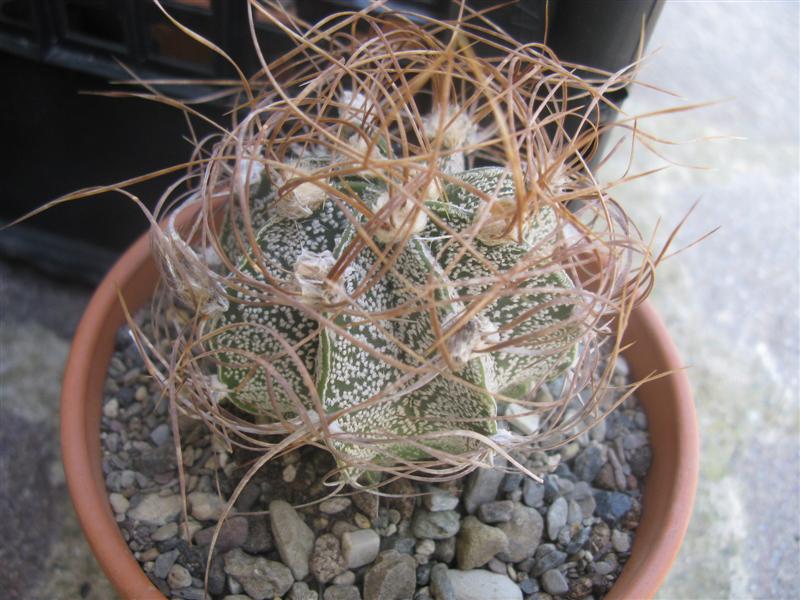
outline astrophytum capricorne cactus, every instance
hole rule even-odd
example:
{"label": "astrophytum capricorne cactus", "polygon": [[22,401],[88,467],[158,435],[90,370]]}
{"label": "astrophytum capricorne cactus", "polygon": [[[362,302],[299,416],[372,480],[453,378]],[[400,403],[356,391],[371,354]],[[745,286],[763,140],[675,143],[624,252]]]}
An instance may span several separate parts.
{"label": "astrophytum capricorne cactus", "polygon": [[[179,413],[205,421],[231,443],[262,452],[252,470],[293,447],[313,443],[330,449],[349,482],[363,472],[453,479],[499,452],[524,471],[513,455],[518,448],[554,448],[604,416],[599,408],[619,349],[618,334],[635,302],[649,289],[654,262],[647,246],[588,166],[602,131],[600,106],[611,107],[607,94],[631,82],[626,76],[595,73],[585,80],[541,45],[521,46],[479,15],[423,23],[395,14],[366,12],[344,13],[316,28],[285,29],[298,45],[236,90],[240,110],[232,126],[198,144],[181,192],[177,183],[166,192],[159,206],[175,207],[165,224],[152,220],[153,245],[162,271],[162,293],[156,295],[154,339],[137,336],[150,369]],[[640,130],[621,121],[634,138]]]}
{"label": "astrophytum capricorne cactus", "polygon": [[[233,299],[215,325],[222,331],[212,339],[214,347],[220,350],[218,379],[229,389],[229,398],[244,410],[273,420],[297,415],[300,404],[312,411],[310,387],[314,386],[325,414],[340,414],[330,426],[374,443],[366,453],[409,460],[424,457],[433,447],[457,454],[475,445],[471,438],[451,433],[468,429],[489,437],[497,433],[498,397],[519,398],[535,384],[558,375],[573,361],[580,328],[567,325],[573,306],[559,297],[574,286],[564,271],[558,269],[528,277],[517,268],[531,263],[531,256],[549,254],[558,224],[552,209],[546,207],[528,218],[520,236],[505,231],[517,197],[510,173],[502,167],[482,167],[452,174],[448,181],[435,181],[424,190],[427,198],[418,205],[401,197],[394,199],[378,177],[360,176],[336,184],[344,193],[355,194],[376,214],[387,213],[384,226],[374,231],[374,247],[362,247],[335,283],[327,277],[366,219],[345,213],[323,193],[324,185],[302,184],[288,197],[279,198],[268,169],[251,186],[261,195],[259,219],[265,223],[255,236],[270,276],[296,286],[303,301],[314,307],[331,306],[320,313],[352,337],[346,337],[293,307],[278,303],[253,304],[247,287],[232,292]],[[514,294],[485,294],[506,275],[516,282]],[[464,234],[476,226],[479,232],[470,243],[454,243],[453,232]],[[487,297],[489,302],[471,315],[465,311],[470,299]],[[244,258],[241,265],[257,282],[265,277]],[[504,349],[503,342],[529,335],[531,342]],[[247,356],[279,357],[266,365],[242,358]],[[351,445],[347,449],[363,457],[366,452]],[[353,304],[338,313],[335,307],[349,301]],[[380,256],[392,255],[390,269]],[[422,441],[427,434],[447,434]],[[297,356],[286,356],[287,345]]]}

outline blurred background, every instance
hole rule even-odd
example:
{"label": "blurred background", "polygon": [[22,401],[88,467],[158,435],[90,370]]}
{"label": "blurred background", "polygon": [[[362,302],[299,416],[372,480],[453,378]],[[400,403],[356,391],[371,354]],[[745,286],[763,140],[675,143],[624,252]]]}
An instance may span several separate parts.
{"label": "blurred background", "polygon": [[[701,474],[693,518],[679,558],[658,596],[663,599],[800,598],[800,407],[797,400],[800,369],[800,98],[800,7],[797,2],[615,1],[572,3],[541,0],[503,9],[495,18],[521,39],[541,39],[548,9],[549,40],[562,58],[616,71],[635,57],[641,23],[650,39],[640,78],[677,96],[636,85],[616,98],[631,115],[682,104],[716,101],[712,106],[648,120],[641,125],[650,133],[680,143],[665,150],[677,166],[619,189],[616,195],[646,233],[662,241],[696,201],[700,202],[673,246],[680,249],[718,226],[716,234],[663,263],[653,298],[687,364],[701,427]],[[186,160],[190,151],[182,115],[144,101],[83,95],[80,91],[120,89],[107,81],[129,78],[117,58],[143,77],[230,77],[224,63],[186,39],[147,0],[1,0],[0,5],[0,68],[6,85],[0,99],[0,198],[0,220],[7,222],[53,198],[77,188],[118,181]],[[61,374],[73,331],[95,284],[118,254],[146,227],[145,219],[124,199],[109,196],[61,207],[0,235],[0,565],[0,587],[3,598],[114,598],[113,593],[84,542],[68,498],[58,450],[58,398]],[[245,3],[219,0],[163,2],[177,18],[223,45],[251,73],[256,67],[247,36],[235,35],[246,24]],[[309,21],[353,3],[333,1],[283,3]],[[267,23],[258,24],[261,45],[276,54],[287,42]],[[402,6],[444,17],[453,7],[441,0],[402,2]],[[135,189],[151,206],[170,179],[166,177]],[[664,165],[663,159],[641,151],[632,163],[636,172]],[[627,168],[626,152],[602,168],[601,178],[611,180]],[[205,93],[201,85],[170,90],[185,97]],[[483,8],[496,3],[483,0],[470,3]],[[219,117],[222,105],[209,109]]]}

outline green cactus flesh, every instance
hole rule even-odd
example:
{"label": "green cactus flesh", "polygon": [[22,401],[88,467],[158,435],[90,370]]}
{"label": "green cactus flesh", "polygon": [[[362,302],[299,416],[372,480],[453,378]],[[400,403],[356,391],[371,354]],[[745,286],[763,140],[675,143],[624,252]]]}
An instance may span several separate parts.
{"label": "green cactus flesh", "polygon": [[[341,430],[364,441],[364,447],[340,443],[340,448],[354,456],[373,458],[382,452],[410,461],[429,454],[421,444],[402,441],[426,434],[445,433],[420,440],[425,446],[457,454],[476,446],[475,438],[453,432],[467,430],[490,437],[497,431],[497,393],[515,397],[526,393],[532,383],[557,376],[573,362],[580,327],[563,323],[572,317],[573,306],[566,297],[574,285],[562,269],[538,270],[532,275],[518,269],[539,252],[545,255],[557,221],[551,208],[543,208],[530,222],[521,241],[486,244],[475,238],[463,243],[448,232],[462,232],[475,223],[483,201],[473,189],[499,197],[514,197],[514,187],[506,170],[497,167],[468,170],[455,177],[464,184],[448,183],[441,198],[425,203],[431,215],[425,228],[403,245],[374,245],[393,263],[389,269],[368,245],[359,251],[339,281],[351,301],[346,310],[332,310],[325,314],[338,328],[320,326],[313,314],[261,294],[255,303],[253,290],[231,286],[229,307],[217,320],[210,344],[219,363],[218,378],[229,388],[229,399],[241,408],[269,419],[295,416],[301,407],[312,409],[310,385],[315,387],[325,414],[338,414],[334,424]],[[240,260],[240,269],[257,282],[272,278],[282,283],[291,283],[294,265],[302,251],[329,252],[337,259],[355,235],[354,215],[346,215],[329,199],[308,218],[270,217],[256,235],[264,259],[260,266],[250,257]],[[478,320],[495,333],[494,343],[541,332],[524,345],[472,354],[463,364],[445,360],[438,348],[436,331],[457,319],[473,300],[487,297],[492,300],[478,312]],[[377,194],[367,185],[361,199],[370,204]],[[488,288],[514,289],[507,295]],[[270,211],[270,202],[260,204]]]}

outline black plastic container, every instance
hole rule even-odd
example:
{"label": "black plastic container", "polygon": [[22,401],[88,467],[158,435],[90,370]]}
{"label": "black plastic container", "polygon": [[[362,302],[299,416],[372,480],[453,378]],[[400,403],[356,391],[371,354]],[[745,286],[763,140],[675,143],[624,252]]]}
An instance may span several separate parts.
{"label": "black plastic container", "polygon": [[[149,0],[0,0],[0,68],[6,84],[0,99],[0,132],[3,136],[0,220],[7,222],[66,192],[85,186],[119,181],[184,161],[192,148],[182,137],[186,132],[184,117],[178,111],[147,102],[83,95],[79,92],[118,89],[107,82],[130,78],[122,62],[144,79],[232,78],[234,74],[228,63],[182,33]],[[521,42],[547,42],[562,59],[615,72],[631,63],[656,22],[664,0],[597,0],[571,3],[564,0],[530,0],[494,9],[488,15]],[[96,281],[117,253],[130,244],[146,227],[145,219],[130,201],[109,195],[53,209],[22,226],[0,233],[0,254],[30,260],[54,272]],[[175,18],[220,46],[250,75],[259,67],[247,30],[247,0],[163,0],[163,5]],[[369,2],[354,0],[284,1],[283,6],[309,22],[341,10],[363,8]],[[447,0],[410,0],[388,3],[388,7],[440,18],[454,17],[459,5]],[[259,44],[267,57],[275,57],[293,45],[286,36],[268,22],[257,22]],[[133,191],[151,207],[168,181],[163,178],[135,187]],[[200,86],[172,86],[166,92],[181,97],[194,97],[208,90]],[[468,5],[479,11],[504,4],[495,0],[471,0]],[[204,109],[221,118],[225,106]],[[621,103],[626,93],[621,89],[613,100]]]}

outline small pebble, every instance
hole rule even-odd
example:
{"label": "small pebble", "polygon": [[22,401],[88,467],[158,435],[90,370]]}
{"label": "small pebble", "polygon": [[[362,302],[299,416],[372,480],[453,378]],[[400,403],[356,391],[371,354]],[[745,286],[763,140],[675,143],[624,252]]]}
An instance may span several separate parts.
{"label": "small pebble", "polygon": [[574,500],[568,500],[568,508],[567,525],[573,525],[581,522],[584,517],[580,505]]}
{"label": "small pebble", "polygon": [[552,595],[559,595],[567,593],[569,590],[569,586],[565,577],[558,569],[551,569],[543,574],[541,578],[542,588],[548,593]]}
{"label": "small pebble", "polygon": [[563,564],[566,560],[567,554],[557,549],[555,545],[551,544],[542,544],[537,549],[534,555],[534,565],[531,571],[531,575],[535,577],[541,576],[542,574]]}
{"label": "small pebble", "polygon": [[468,570],[483,566],[499,553],[509,551],[509,541],[507,536],[501,529],[484,524],[473,516],[467,516],[464,520],[457,539],[456,548],[457,567],[462,570]]}
{"label": "small pebble", "polygon": [[595,562],[593,566],[594,572],[600,575],[607,575],[613,572],[615,568],[615,565],[604,561]]}
{"label": "small pebble", "polygon": [[545,492],[545,486],[530,478],[526,478],[523,485],[523,490],[522,501],[528,506],[536,508],[543,504]]}
{"label": "small pebble", "polygon": [[508,552],[502,552],[498,554],[498,558],[512,563],[524,560],[532,556],[540,542],[544,526],[543,519],[537,510],[521,504],[516,504],[511,518],[508,522],[500,523],[496,527],[506,534],[509,542]]}
{"label": "small pebble", "polygon": [[[247,518],[240,516],[233,516],[225,520],[220,528],[215,547],[221,552],[226,552],[244,545],[248,537],[249,525]],[[217,526],[215,526],[200,530],[195,533],[193,539],[199,545],[203,546],[210,545]]]}
{"label": "small pebble", "polygon": [[151,536],[151,539],[156,542],[160,542],[177,536],[178,532],[178,523],[172,522],[160,527],[153,532]]}
{"label": "small pebble", "polygon": [[215,521],[219,519],[227,503],[215,493],[199,492],[192,492],[187,496],[191,515],[200,521]]}
{"label": "small pebble", "polygon": [[596,514],[604,520],[608,522],[615,522],[625,515],[632,508],[633,504],[631,498],[626,493],[618,492],[600,491],[594,495],[597,506],[596,509]]}
{"label": "small pebble", "polygon": [[179,555],[179,550],[173,550],[162,554],[157,557],[154,562],[153,573],[154,576],[160,579],[166,579],[171,569]]}
{"label": "small pebble", "polygon": [[420,555],[427,556],[432,555],[435,551],[435,542],[430,539],[424,539],[417,542],[415,548],[415,553]]}
{"label": "small pebble", "polygon": [[518,489],[522,483],[525,476],[521,473],[514,471],[506,474],[501,486],[502,491],[506,493],[512,492]]}
{"label": "small pebble", "polygon": [[117,398],[112,398],[104,404],[103,408],[103,412],[104,416],[110,419],[116,419],[119,415],[119,404]]}
{"label": "small pebble", "polygon": [[159,552],[157,548],[151,548],[141,553],[137,558],[141,561],[144,562],[154,561],[159,555]]}
{"label": "small pebble", "polygon": [[459,502],[459,498],[451,494],[438,490],[436,490],[431,493],[423,496],[423,504],[428,510],[432,512],[449,511],[455,509]]}
{"label": "small pebble", "polygon": [[418,538],[426,538],[435,540],[448,538],[454,536],[459,530],[461,524],[459,514],[454,511],[447,511],[431,512],[420,507],[415,513],[412,525],[413,534]]}
{"label": "small pebble", "polygon": [[149,437],[157,446],[162,446],[168,442],[172,440],[172,434],[171,429],[169,425],[164,423],[152,430]]}
{"label": "small pebble", "polygon": [[331,527],[331,532],[336,536],[341,538],[344,533],[350,531],[356,531],[360,529],[359,527],[347,521],[339,520],[335,521]]}
{"label": "small pebble", "polygon": [[495,469],[477,469],[472,473],[468,477],[462,497],[462,502],[467,514],[473,514],[481,504],[495,500],[501,484],[505,475],[503,470],[506,464],[506,460],[500,457],[496,457],[494,463]]}
{"label": "small pebble", "polygon": [[360,567],[373,562],[377,556],[380,549],[380,538],[374,530],[370,529],[362,529],[357,531],[343,533],[341,537],[342,552],[348,568],[352,569]]}
{"label": "small pebble", "polygon": [[611,540],[614,550],[620,553],[627,553],[630,549],[630,537],[627,533],[614,529],[611,535]]}
{"label": "small pebble", "polygon": [[319,511],[328,515],[335,515],[349,508],[352,503],[351,498],[341,497],[337,497],[335,498],[331,498],[320,503],[319,507]]}
{"label": "small pebble", "polygon": [[328,583],[338,575],[346,570],[348,563],[342,555],[340,541],[334,534],[323,534],[316,539],[309,562],[309,568],[311,573],[318,582],[323,583]]}
{"label": "small pebble", "polygon": [[200,523],[192,519],[190,519],[186,524],[182,523],[179,524],[178,527],[180,538],[187,542],[193,539],[196,532],[197,532],[203,528]]}
{"label": "small pebble", "polygon": [[323,595],[323,600],[361,600],[361,596],[358,587],[351,585],[333,585],[326,588]]}
{"label": "small pebble", "polygon": [[[370,519],[374,519],[378,517],[379,503],[379,498],[377,495],[365,492],[361,492],[353,495],[351,498],[353,503],[360,512],[364,514]],[[393,511],[396,513],[399,515],[398,511]]]}
{"label": "small pebble", "polygon": [[487,563],[486,567],[490,570],[495,573],[502,574],[506,574],[506,563],[496,558],[493,558]]}
{"label": "small pebble", "polygon": [[532,594],[539,591],[539,587],[535,580],[528,578],[521,580],[519,586],[522,592],[527,595]]}
{"label": "small pebble", "polygon": [[434,558],[446,564],[451,563],[455,556],[456,540],[454,537],[443,540],[436,540],[436,549],[434,553]]}
{"label": "small pebble", "polygon": [[309,572],[308,562],[314,545],[314,534],[297,511],[287,502],[283,500],[274,500],[268,505],[270,516],[272,538],[283,562],[290,569],[296,580],[303,580]]}
{"label": "small pebble", "polygon": [[457,600],[454,588],[449,576],[447,567],[443,564],[439,563],[432,568],[430,575],[430,590],[435,600]]}
{"label": "small pebble", "polygon": [[558,534],[562,527],[566,524],[568,515],[568,503],[564,497],[558,497],[550,506],[547,511],[547,531],[549,539],[554,541],[558,539]]}
{"label": "small pebble", "polygon": [[175,519],[181,511],[182,507],[181,497],[177,495],[161,496],[157,494],[148,494],[142,498],[140,502],[135,506],[129,509],[127,515],[132,521],[139,521],[148,525],[161,526]]}
{"label": "small pebble", "polygon": [[419,564],[416,570],[416,585],[419,587],[423,587],[429,585],[430,573],[433,566],[429,561],[423,564]]}
{"label": "small pebble", "polygon": [[292,587],[288,595],[288,600],[318,600],[318,593],[315,591],[309,588],[308,584],[301,582],[295,582]]}
{"label": "small pebble", "polygon": [[130,488],[135,485],[136,479],[136,474],[134,471],[127,469],[129,470],[123,470],[120,474],[119,484],[121,488],[125,489]]}
{"label": "small pebble", "polygon": [[514,507],[514,503],[510,500],[503,500],[484,503],[478,509],[477,515],[479,519],[485,523],[489,524],[510,521]]}
{"label": "small pebble", "polygon": [[121,494],[117,493],[113,493],[109,495],[109,501],[114,512],[118,514],[122,514],[126,513],[130,505],[130,501]]}
{"label": "small pebble", "polygon": [[[224,572],[229,575],[241,584],[245,592],[255,600],[264,600],[285,594],[291,587],[294,582],[291,571],[284,564],[261,557],[250,556],[239,549],[235,549],[224,555]],[[229,578],[229,588],[234,591],[230,586]]]}
{"label": "small pebble", "polygon": [[354,518],[355,524],[362,529],[370,529],[372,525],[371,521],[364,515],[360,513],[355,513]]}
{"label": "small pebble", "polygon": [[505,575],[497,574],[481,569],[466,571],[450,569],[448,575],[454,590],[454,595],[457,600],[522,600],[523,596],[519,586]]}
{"label": "small pebble", "polygon": [[414,596],[416,584],[416,567],[414,559],[410,556],[391,551],[381,553],[377,561],[367,570],[364,576],[363,591],[365,600],[403,600]]}
{"label": "small pebble", "polygon": [[332,583],[338,585],[351,585],[355,584],[356,580],[356,576],[354,572],[350,570],[346,570],[338,575],[333,579]]}
{"label": "small pebble", "polygon": [[282,476],[283,481],[287,483],[293,483],[297,475],[297,468],[294,464],[290,464],[283,469]]}
{"label": "small pebble", "polygon": [[187,569],[180,565],[174,563],[169,572],[167,578],[167,583],[171,589],[177,589],[189,587],[192,583],[192,579],[191,575]]}

